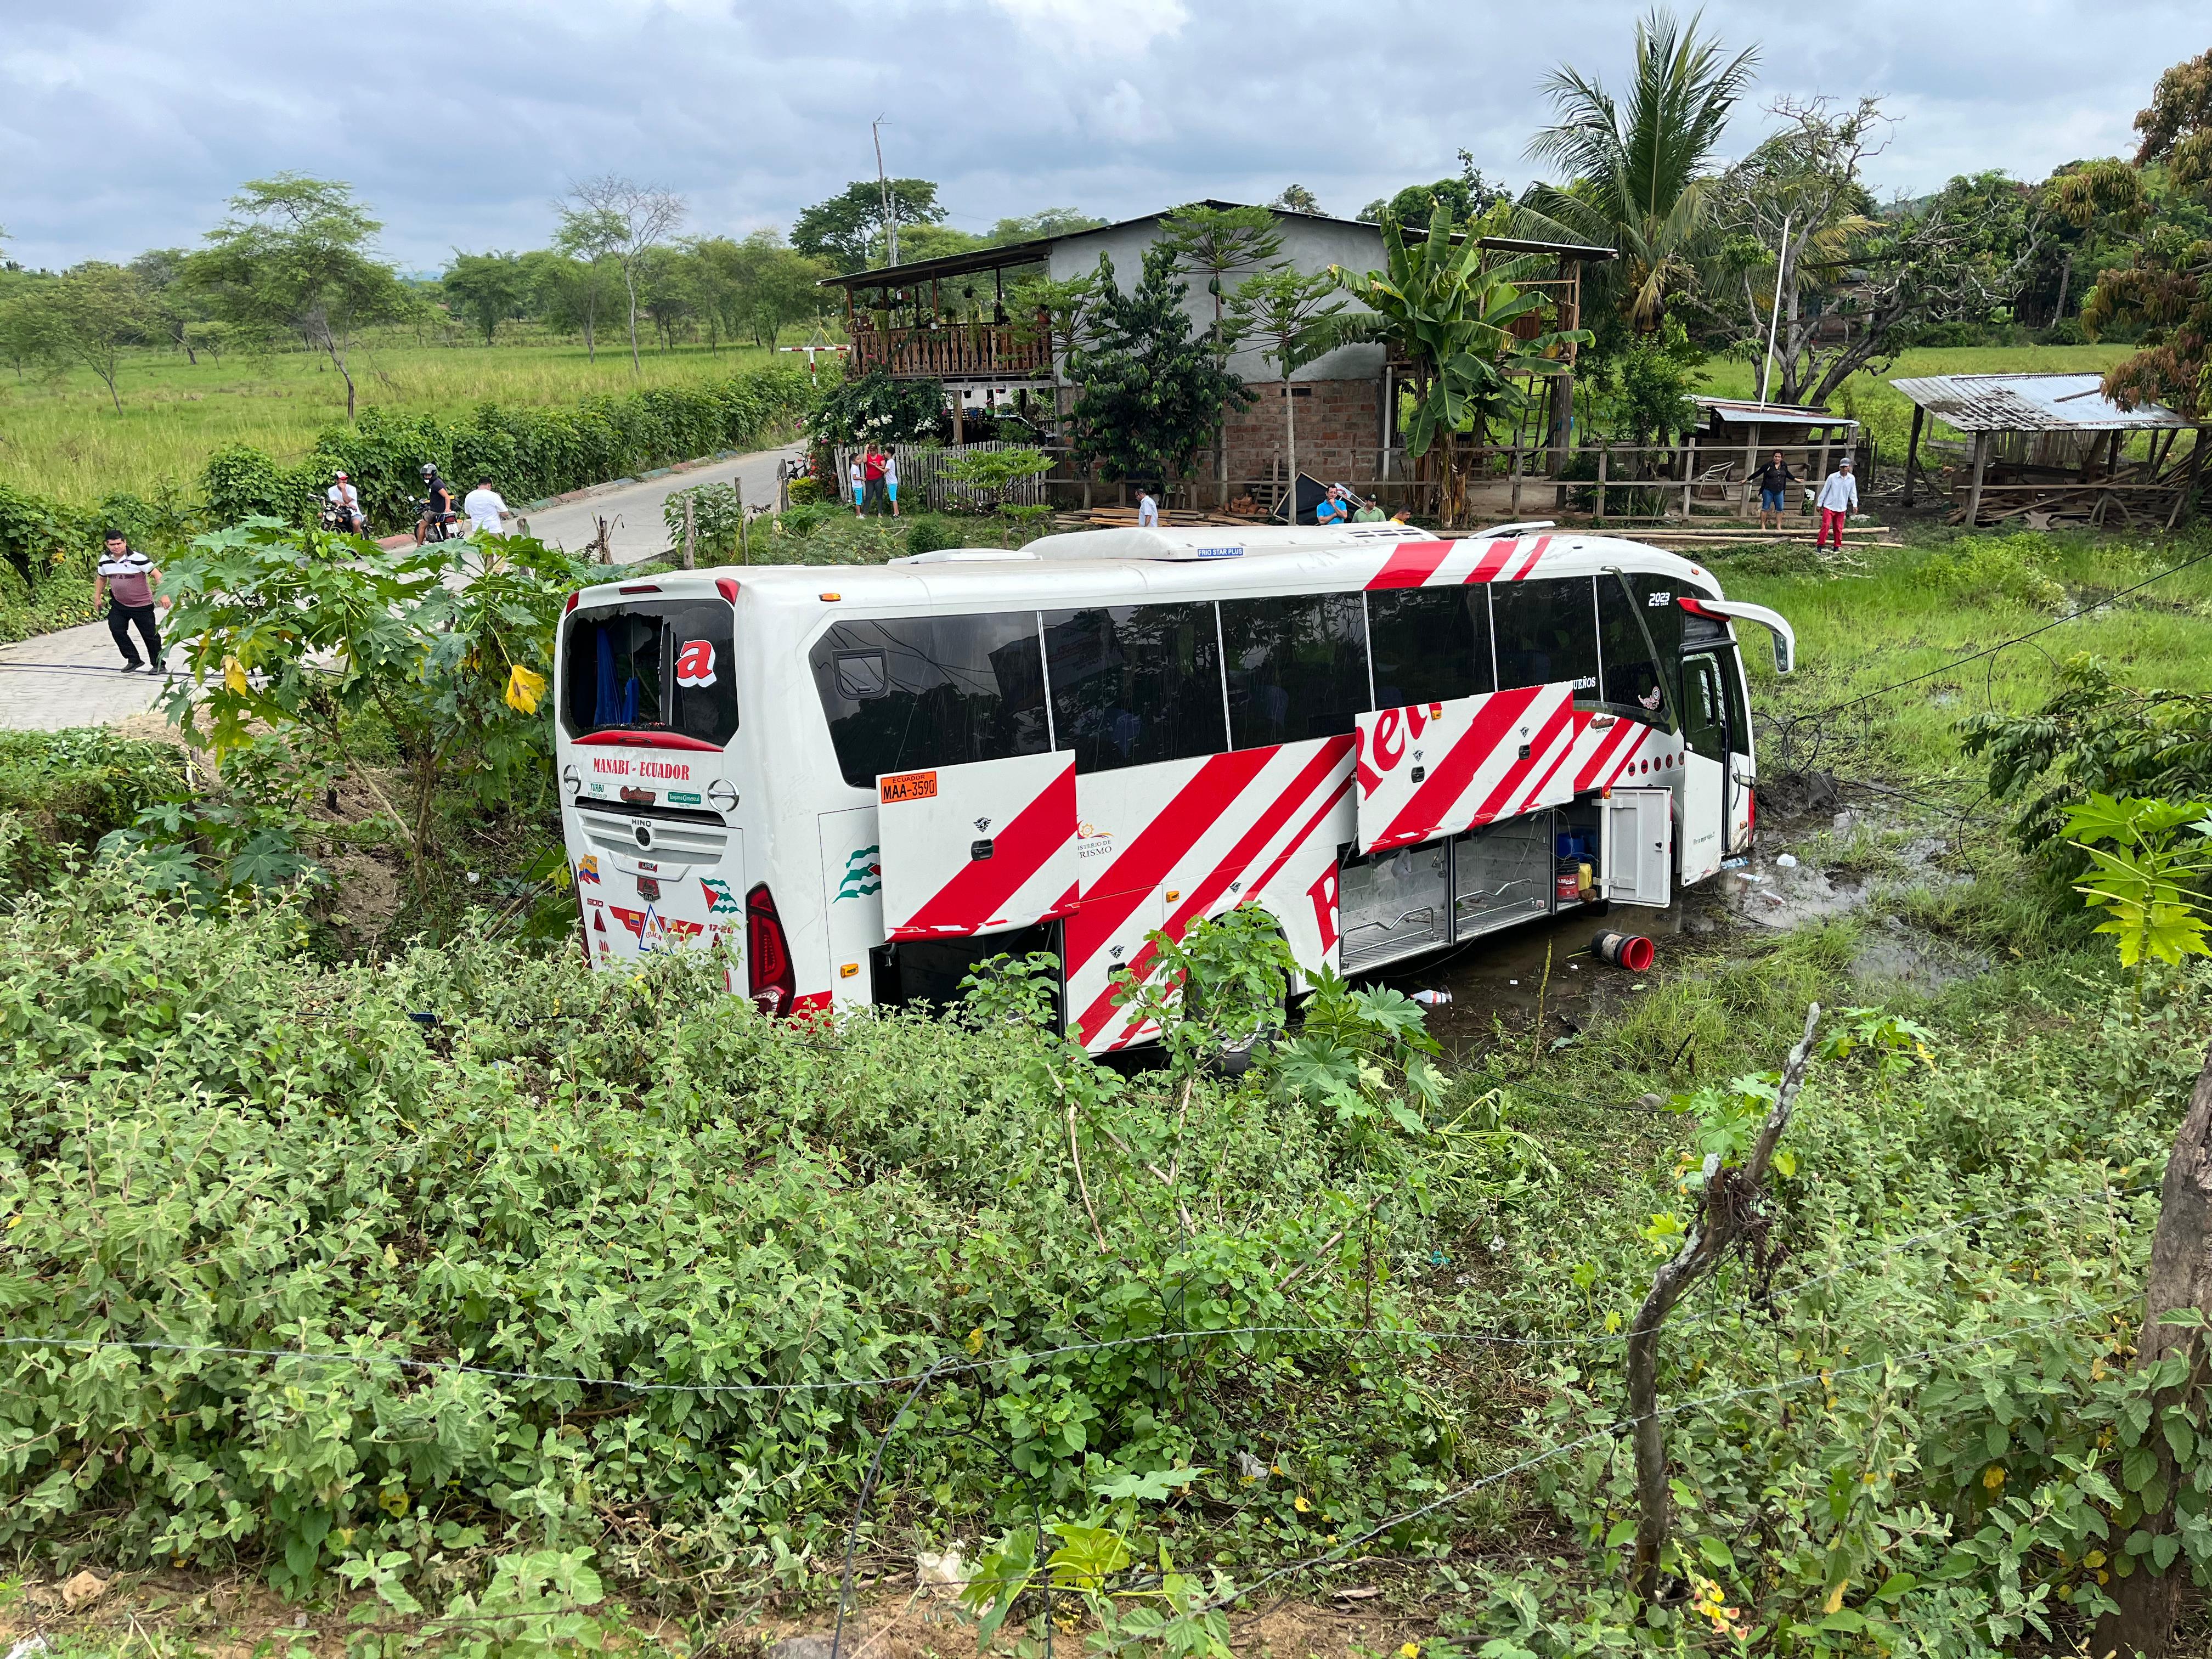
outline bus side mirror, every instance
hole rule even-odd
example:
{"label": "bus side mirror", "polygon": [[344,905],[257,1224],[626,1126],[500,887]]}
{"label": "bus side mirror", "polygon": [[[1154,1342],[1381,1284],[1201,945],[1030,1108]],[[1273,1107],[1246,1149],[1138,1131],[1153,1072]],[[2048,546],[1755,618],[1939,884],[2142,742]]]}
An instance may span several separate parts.
{"label": "bus side mirror", "polygon": [[1777,631],[1770,634],[1773,647],[1777,675],[1788,676],[1794,672],[1794,659],[1790,641],[1785,635]]}

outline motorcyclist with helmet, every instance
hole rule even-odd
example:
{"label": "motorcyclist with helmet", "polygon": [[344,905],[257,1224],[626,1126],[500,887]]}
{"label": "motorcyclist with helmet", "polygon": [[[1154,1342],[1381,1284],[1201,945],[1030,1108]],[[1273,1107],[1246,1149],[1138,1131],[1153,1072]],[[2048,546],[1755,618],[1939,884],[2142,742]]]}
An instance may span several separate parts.
{"label": "motorcyclist with helmet", "polygon": [[447,540],[457,520],[453,495],[434,463],[423,465],[422,476],[426,494],[421,503],[416,536],[417,546],[428,540],[441,541]]}

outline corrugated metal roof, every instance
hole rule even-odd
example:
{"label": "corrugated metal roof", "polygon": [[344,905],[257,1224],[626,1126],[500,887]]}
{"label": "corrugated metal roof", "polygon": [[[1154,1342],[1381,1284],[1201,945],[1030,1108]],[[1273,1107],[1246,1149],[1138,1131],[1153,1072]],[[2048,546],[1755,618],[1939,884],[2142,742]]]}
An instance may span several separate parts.
{"label": "corrugated metal roof", "polygon": [[2102,394],[2100,375],[2094,374],[2005,374],[1944,375],[1896,379],[1890,382],[1917,406],[1964,432],[2132,430],[2186,428],[2191,422],[2161,405],[2147,404],[2132,411],[2123,410]]}
{"label": "corrugated metal roof", "polygon": [[1692,401],[1724,423],[1755,425],[1856,426],[1856,421],[1824,409],[1698,395]]}

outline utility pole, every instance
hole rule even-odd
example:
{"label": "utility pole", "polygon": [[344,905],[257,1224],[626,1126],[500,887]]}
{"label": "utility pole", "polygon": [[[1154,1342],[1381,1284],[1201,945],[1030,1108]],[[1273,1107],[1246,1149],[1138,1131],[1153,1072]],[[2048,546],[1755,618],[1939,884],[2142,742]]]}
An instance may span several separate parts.
{"label": "utility pole", "polygon": [[895,198],[889,185],[883,158],[880,138],[880,127],[886,117],[879,115],[871,126],[878,167],[879,191],[887,238],[887,265],[896,266],[898,262],[896,208]]}
{"label": "utility pole", "polygon": [[1790,226],[1795,210],[1785,213],[1778,253],[1778,272],[1774,299],[1770,321],[1770,331],[1762,367],[1759,401],[1763,405],[1767,399],[1784,282],[1788,264]]}

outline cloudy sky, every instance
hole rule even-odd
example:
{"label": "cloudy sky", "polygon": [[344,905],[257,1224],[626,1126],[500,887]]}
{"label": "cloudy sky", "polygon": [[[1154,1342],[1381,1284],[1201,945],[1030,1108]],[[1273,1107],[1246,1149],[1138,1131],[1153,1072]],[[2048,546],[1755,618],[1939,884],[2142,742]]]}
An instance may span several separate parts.
{"label": "cloudy sky", "polygon": [[[435,270],[450,251],[542,246],[556,198],[571,179],[615,171],[674,188],[690,201],[692,229],[719,234],[789,223],[798,209],[875,171],[868,122],[881,113],[890,169],[936,179],[959,228],[1058,204],[1117,217],[1204,195],[1261,201],[1296,180],[1346,216],[1376,195],[1454,170],[1457,148],[1516,186],[1531,176],[1522,146],[1546,113],[1536,82],[1561,60],[1614,82],[1625,76],[1638,5],[1572,0],[1323,5],[1294,0],[0,0],[0,216],[11,258],[47,267],[197,240],[240,181],[287,168],[350,181],[386,221],[385,249],[409,270]],[[1996,167],[2031,179],[2069,158],[2128,150],[2131,120],[2162,68],[2212,46],[2212,15],[2200,0],[1891,0],[1803,6],[1711,0],[1705,21],[1729,45],[1761,49],[1760,82],[1729,137],[1731,151],[1756,142],[1775,97],[1879,93],[1900,121],[1874,173],[1881,192],[1926,191],[1958,171]]]}

